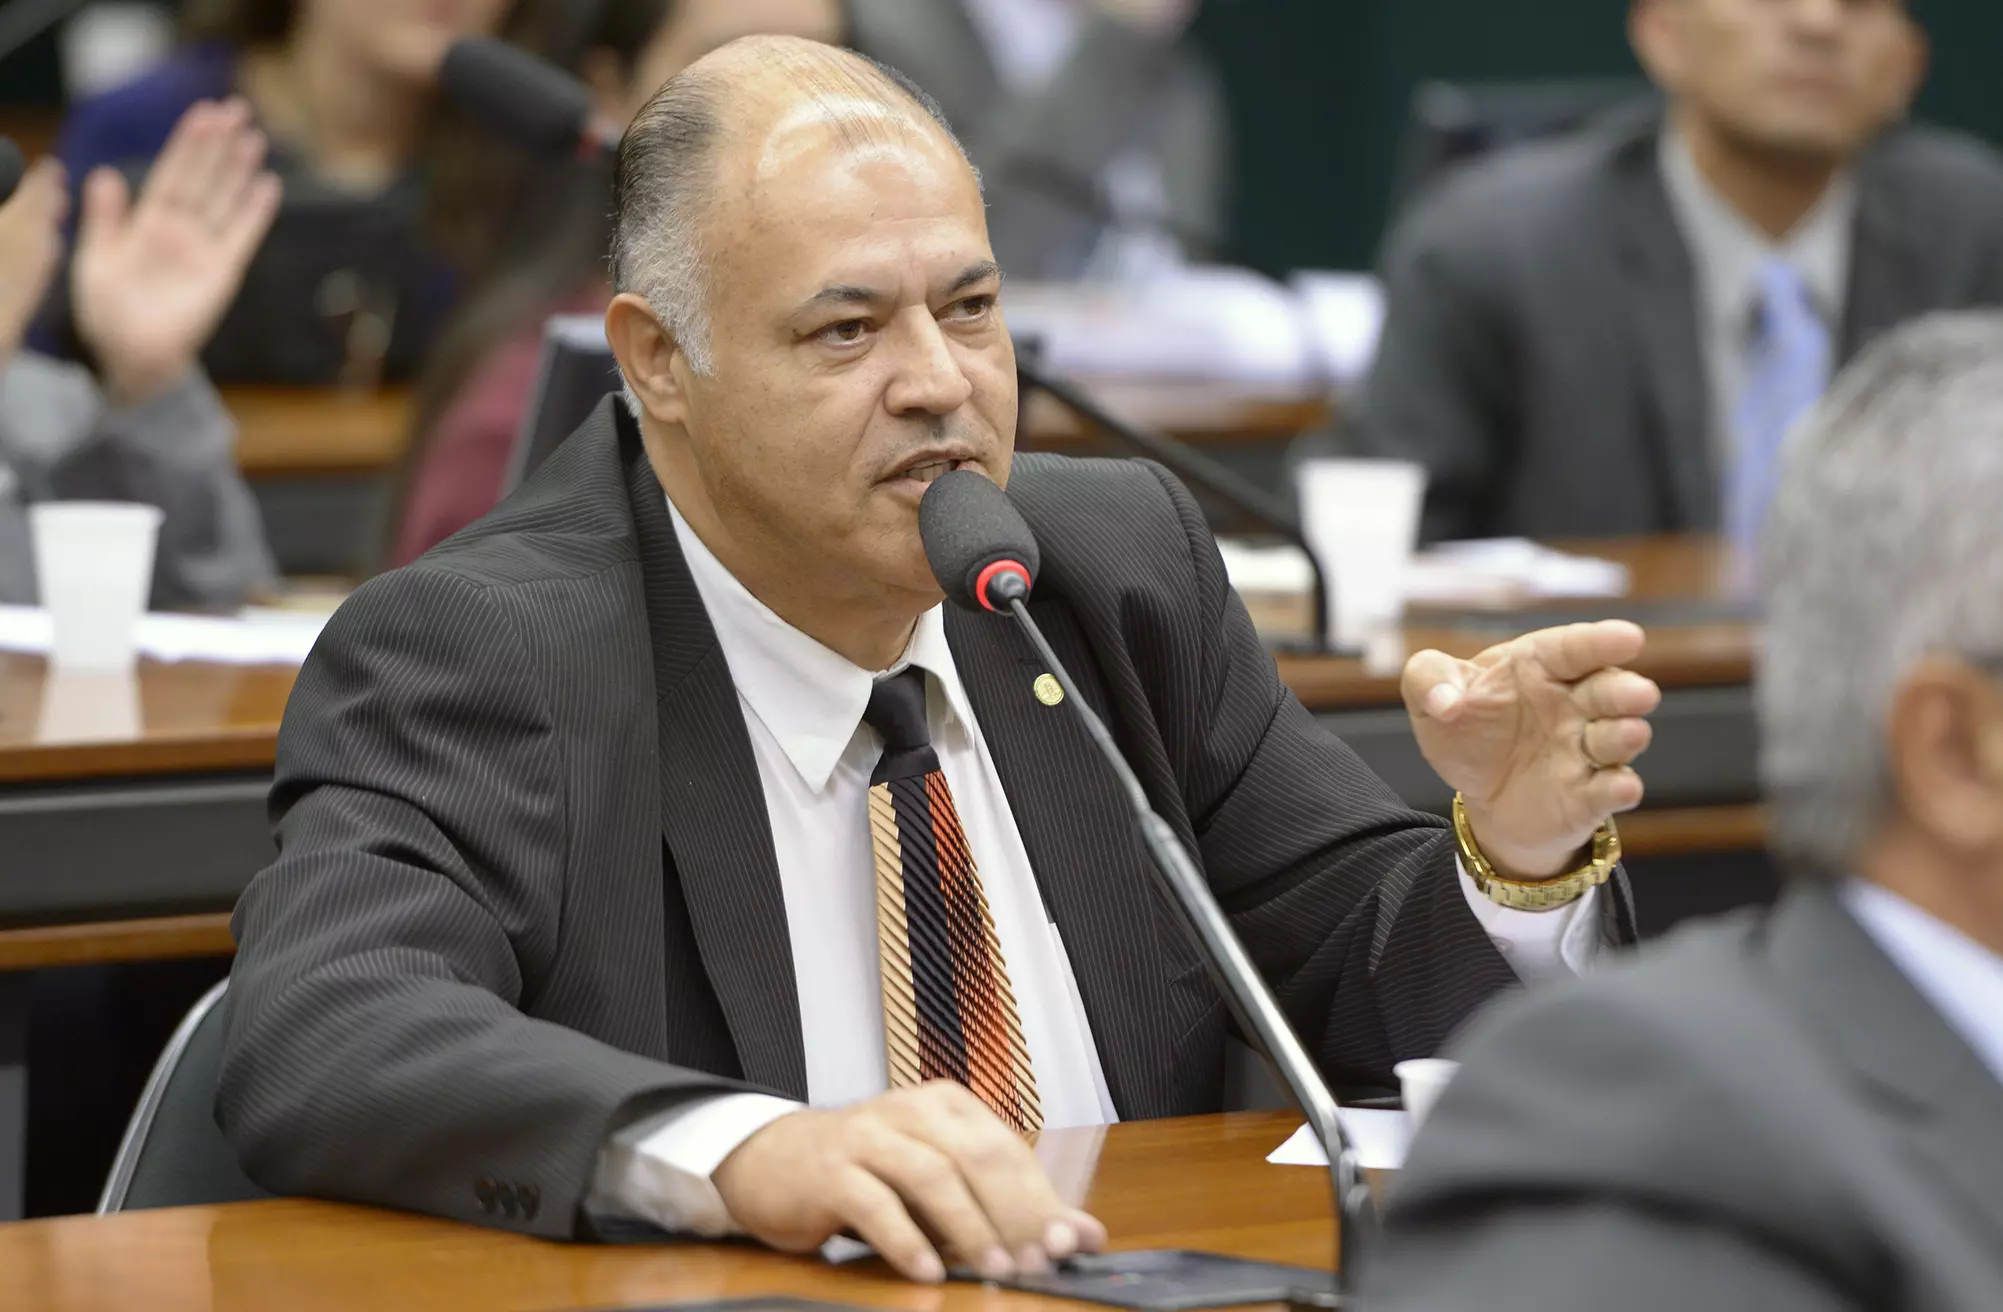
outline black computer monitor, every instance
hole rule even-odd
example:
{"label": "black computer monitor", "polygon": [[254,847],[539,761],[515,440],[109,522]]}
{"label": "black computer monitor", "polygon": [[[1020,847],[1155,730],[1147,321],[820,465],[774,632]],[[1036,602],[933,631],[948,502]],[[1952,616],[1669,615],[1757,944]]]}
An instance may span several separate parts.
{"label": "black computer monitor", "polygon": [[605,336],[602,316],[580,314],[554,316],[547,322],[543,355],[530,407],[524,417],[504,491],[510,491],[528,477],[589,416],[598,403],[621,386],[620,374]]}

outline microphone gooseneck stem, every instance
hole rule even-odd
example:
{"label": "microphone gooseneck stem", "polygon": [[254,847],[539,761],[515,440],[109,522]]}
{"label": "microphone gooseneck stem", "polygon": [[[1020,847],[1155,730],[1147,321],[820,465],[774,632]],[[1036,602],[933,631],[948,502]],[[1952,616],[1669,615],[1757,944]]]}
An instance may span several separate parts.
{"label": "microphone gooseneck stem", "polygon": [[1154,811],[1145,791],[1104,724],[1084,699],[1029,613],[1019,586],[1006,588],[1008,608],[1123,788],[1154,862],[1242,1031],[1256,1041],[1270,1068],[1290,1092],[1327,1153],[1336,1219],[1336,1289],[1341,1290],[1352,1278],[1360,1231],[1370,1223],[1368,1193],[1361,1181],[1355,1155],[1340,1124],[1336,1102],[1193,861],[1168,823]]}
{"label": "microphone gooseneck stem", "polygon": [[1312,612],[1310,622],[1313,651],[1330,651],[1328,623],[1328,584],[1321,562],[1307,541],[1297,513],[1217,461],[1178,440],[1122,420],[1107,411],[1076,385],[1018,359],[1017,370],[1023,394],[1041,389],[1083,421],[1168,467],[1179,477],[1227,503],[1240,514],[1288,542],[1303,554],[1310,566]]}

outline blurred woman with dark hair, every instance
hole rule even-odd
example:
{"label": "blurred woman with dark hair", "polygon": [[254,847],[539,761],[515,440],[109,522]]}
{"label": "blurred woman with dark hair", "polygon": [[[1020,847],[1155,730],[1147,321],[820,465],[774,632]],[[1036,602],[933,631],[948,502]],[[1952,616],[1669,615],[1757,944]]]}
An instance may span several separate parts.
{"label": "blurred woman with dark hair", "polygon": [[[404,564],[489,511],[498,500],[538,369],[545,321],[557,313],[602,313],[611,296],[605,262],[610,239],[610,163],[566,159],[541,170],[523,192],[493,274],[470,296],[442,337],[422,381],[398,499],[390,564]],[[838,43],[847,29],[840,0],[602,0],[580,25],[577,4],[550,7],[528,0],[509,33],[517,44],[573,69],[591,86],[599,117],[622,128],[673,74],[720,45],[745,35],[778,32]]]}
{"label": "blurred woman with dark hair", "polygon": [[[285,181],[287,204],[207,360],[218,381],[366,382],[412,373],[453,305],[457,288],[478,277],[496,248],[508,178],[505,153],[434,103],[437,72],[452,41],[499,28],[515,0],[193,0],[183,21],[188,43],[145,76],[70,109],[55,152],[78,183],[100,166],[140,170],[157,155],[174,123],[195,102],[242,95],[272,145],[271,166]],[[64,312],[59,305],[45,325],[45,347],[64,351]]]}

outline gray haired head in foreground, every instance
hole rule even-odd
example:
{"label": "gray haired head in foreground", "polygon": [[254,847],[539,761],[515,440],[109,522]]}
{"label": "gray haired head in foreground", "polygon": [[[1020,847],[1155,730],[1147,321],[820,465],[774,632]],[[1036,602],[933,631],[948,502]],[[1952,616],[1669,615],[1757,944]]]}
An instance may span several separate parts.
{"label": "gray haired head in foreground", "polygon": [[1863,847],[1892,800],[1883,733],[1889,698],[1902,672],[1924,654],[2003,657],[2003,314],[1954,312],[1921,319],[1883,338],[1843,372],[1792,442],[1761,546],[1765,625],[1759,685],[1763,779],[1770,800],[1774,849],[1789,864],[1829,876],[1854,872]]}
{"label": "gray haired head in foreground", "polygon": [[[647,300],[699,376],[711,372],[707,268],[701,240],[703,205],[710,196],[715,152],[731,116],[732,59],[712,55],[671,78],[636,116],[621,141],[616,165],[610,270],[614,291],[635,293]],[[901,72],[858,54],[798,38],[752,36],[717,53],[756,62],[761,72],[774,72],[805,98],[818,100],[829,109],[829,122],[840,132],[866,138],[880,121],[847,111],[860,102],[911,108],[940,128],[964,158],[966,154],[937,103]],[[625,398],[637,415],[639,405],[628,387]]]}

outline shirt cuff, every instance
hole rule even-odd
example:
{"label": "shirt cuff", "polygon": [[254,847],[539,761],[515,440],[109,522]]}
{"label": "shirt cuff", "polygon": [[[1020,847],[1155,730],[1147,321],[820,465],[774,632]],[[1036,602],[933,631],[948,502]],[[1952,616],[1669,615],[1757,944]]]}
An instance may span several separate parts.
{"label": "shirt cuff", "polygon": [[1603,889],[1596,887],[1570,904],[1543,912],[1505,907],[1492,901],[1477,887],[1457,854],[1454,861],[1467,905],[1500,953],[1525,983],[1585,973],[1597,959],[1601,949],[1598,902]]}
{"label": "shirt cuff", "polygon": [[746,1093],[701,1098],[639,1121],[615,1133],[601,1149],[590,1210],[601,1215],[616,1214],[638,1218],[670,1231],[715,1239],[741,1233],[710,1178],[725,1159],[754,1134],[785,1115],[804,1110],[804,1105],[764,1094]]}

